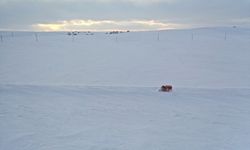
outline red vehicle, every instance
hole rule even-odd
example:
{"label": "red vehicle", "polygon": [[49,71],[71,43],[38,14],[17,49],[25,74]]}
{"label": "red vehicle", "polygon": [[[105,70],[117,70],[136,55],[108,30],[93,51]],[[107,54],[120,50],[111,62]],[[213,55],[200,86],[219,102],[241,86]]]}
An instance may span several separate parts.
{"label": "red vehicle", "polygon": [[168,92],[172,91],[173,87],[172,89],[172,85],[162,85],[160,91],[167,92]]}

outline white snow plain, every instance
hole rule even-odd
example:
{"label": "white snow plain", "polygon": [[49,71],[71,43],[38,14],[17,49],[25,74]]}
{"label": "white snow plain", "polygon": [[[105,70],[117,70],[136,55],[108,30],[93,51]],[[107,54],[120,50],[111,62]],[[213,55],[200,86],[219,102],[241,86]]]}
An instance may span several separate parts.
{"label": "white snow plain", "polygon": [[[38,33],[38,42],[33,32],[1,32],[3,39],[0,44],[0,150],[78,150],[82,149],[91,150],[183,150],[246,150],[250,149],[250,30],[239,28],[201,28],[203,29],[176,30],[149,32],[133,32],[114,35],[109,35],[102,33],[96,33],[92,36],[81,33],[73,38],[65,33]],[[161,84],[171,83],[174,88],[172,93],[159,92],[158,90]]]}

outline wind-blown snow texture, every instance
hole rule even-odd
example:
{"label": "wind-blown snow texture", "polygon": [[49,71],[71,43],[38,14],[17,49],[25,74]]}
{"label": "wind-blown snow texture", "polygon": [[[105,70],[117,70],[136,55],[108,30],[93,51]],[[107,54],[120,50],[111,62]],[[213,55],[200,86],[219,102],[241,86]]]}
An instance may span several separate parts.
{"label": "wind-blown snow texture", "polygon": [[[82,33],[73,38],[65,33],[38,33],[39,42],[36,42],[34,33],[15,32],[14,36],[9,32],[2,32],[3,40],[0,44],[0,150],[41,150],[118,149],[123,150],[134,149],[149,150],[153,149],[160,150],[236,150],[246,150],[250,148],[250,58],[250,30],[235,28],[209,28],[205,29],[163,31],[159,32],[159,41],[157,38],[158,32],[136,32],[113,35],[106,35],[102,33],[96,33],[88,36]],[[172,93],[158,92],[158,88],[165,83],[173,83],[174,89]]]}

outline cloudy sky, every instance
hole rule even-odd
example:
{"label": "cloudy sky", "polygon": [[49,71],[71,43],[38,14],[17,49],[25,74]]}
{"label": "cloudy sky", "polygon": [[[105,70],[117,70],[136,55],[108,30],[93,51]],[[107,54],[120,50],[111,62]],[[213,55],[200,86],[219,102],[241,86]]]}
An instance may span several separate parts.
{"label": "cloudy sky", "polygon": [[163,29],[188,28],[218,26],[235,26],[250,27],[250,0],[0,0],[0,30],[19,30],[42,31],[57,31],[80,30],[105,31],[112,30],[156,30]]}

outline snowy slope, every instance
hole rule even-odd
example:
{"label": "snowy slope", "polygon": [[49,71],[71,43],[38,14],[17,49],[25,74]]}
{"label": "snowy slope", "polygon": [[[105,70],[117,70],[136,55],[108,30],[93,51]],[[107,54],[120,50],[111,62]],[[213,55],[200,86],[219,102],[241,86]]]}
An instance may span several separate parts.
{"label": "snowy slope", "polygon": [[[92,36],[87,36],[83,33],[76,37],[73,42],[71,37],[67,36],[66,33],[38,33],[39,38],[39,42],[36,42],[33,33],[18,33],[13,37],[8,37],[0,46],[0,83],[9,84],[33,84],[38,85],[42,84],[49,85],[82,85],[147,86],[158,86],[163,83],[170,82],[176,86],[187,87],[209,87],[213,86],[220,87],[250,87],[249,65],[250,63],[249,59],[250,53],[249,49],[250,43],[250,31],[245,29],[222,28],[214,29],[178,30],[160,32],[160,41],[157,40],[157,32],[151,32],[127,33],[116,35],[106,35],[103,33],[97,33]],[[224,40],[224,35],[227,31],[227,40]]]}
{"label": "snowy slope", "polygon": [[[92,36],[88,36],[82,33],[73,39],[64,33],[38,33],[39,42],[35,40],[34,33],[15,32],[13,37],[10,32],[2,32],[4,38],[0,45],[0,150],[74,150],[85,149],[90,150],[111,149],[126,150],[130,149],[149,150],[186,150],[248,150],[250,146],[250,66],[250,50],[250,30],[237,28],[201,28],[203,29],[159,31],[159,41],[157,38],[158,32],[134,32],[115,35],[106,35],[102,33],[96,33]],[[165,83],[170,83],[174,85],[174,91],[170,93],[158,92],[158,88]]]}
{"label": "snowy slope", "polygon": [[50,150],[109,149],[130,149],[153,150],[151,149],[163,150],[167,149],[172,150],[188,149],[197,150],[203,149],[208,150],[226,150],[230,149],[247,150],[250,146],[250,122],[249,118],[250,112],[249,108],[250,104],[249,100],[250,94],[250,89],[207,89],[177,88],[175,92],[169,94],[158,92],[156,88],[101,87],[56,86],[19,86],[9,85],[0,87],[1,94],[0,113],[0,150]]}

